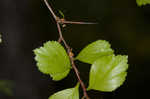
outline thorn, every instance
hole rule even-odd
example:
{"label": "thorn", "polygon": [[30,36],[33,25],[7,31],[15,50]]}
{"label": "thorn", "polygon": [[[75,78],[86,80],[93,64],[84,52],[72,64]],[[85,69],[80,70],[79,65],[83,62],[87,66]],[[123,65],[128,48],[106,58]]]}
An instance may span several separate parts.
{"label": "thorn", "polygon": [[69,24],[97,24],[99,23],[89,22],[81,22],[69,21],[64,20],[63,22],[62,20],[62,23]]}

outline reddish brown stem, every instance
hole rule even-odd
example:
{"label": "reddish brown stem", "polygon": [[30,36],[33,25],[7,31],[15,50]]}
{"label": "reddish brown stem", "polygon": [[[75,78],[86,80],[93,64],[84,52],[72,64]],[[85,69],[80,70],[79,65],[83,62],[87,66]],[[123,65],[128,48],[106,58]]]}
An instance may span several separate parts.
{"label": "reddish brown stem", "polygon": [[78,79],[78,80],[80,83],[83,90],[84,97],[86,97],[86,99],[90,99],[88,96],[87,91],[86,93],[86,88],[82,80],[81,79],[80,74],[79,76],[79,72],[74,62],[73,54],[71,49],[67,44],[62,35],[61,28],[60,29],[60,25],[57,21],[57,26],[59,33],[60,37],[62,40],[64,44],[67,49],[68,54],[73,68]]}
{"label": "reddish brown stem", "polygon": [[[86,98],[87,99],[91,99],[87,96],[89,95],[87,94],[85,85],[81,79],[80,74],[79,76],[79,72],[74,62],[74,58],[73,55],[72,50],[68,44],[66,42],[62,34],[61,27],[61,26],[59,25],[64,24],[66,22],[70,22],[69,21],[65,21],[64,22],[64,23],[63,22],[59,17],[57,17],[51,7],[47,1],[48,0],[44,0],[45,3],[48,8],[52,14],[56,22],[57,28],[59,33],[59,37],[58,41],[60,44],[61,40],[64,44],[67,50],[68,56],[69,54],[70,61],[72,65],[72,67],[74,70],[79,82],[81,85],[83,92],[84,96],[82,96]],[[71,20],[70,23],[71,22],[72,22]],[[78,21],[77,23],[79,23]]]}
{"label": "reddish brown stem", "polygon": [[47,7],[51,13],[55,20],[57,20],[57,17],[49,4],[47,0],[44,0],[45,3]]}
{"label": "reddish brown stem", "polygon": [[88,97],[87,91],[86,93],[86,88],[83,82],[80,77],[78,70],[76,67],[76,65],[75,65],[73,56],[69,56],[71,61],[72,66],[74,70],[79,81],[83,90],[84,97],[87,99],[91,99]]}

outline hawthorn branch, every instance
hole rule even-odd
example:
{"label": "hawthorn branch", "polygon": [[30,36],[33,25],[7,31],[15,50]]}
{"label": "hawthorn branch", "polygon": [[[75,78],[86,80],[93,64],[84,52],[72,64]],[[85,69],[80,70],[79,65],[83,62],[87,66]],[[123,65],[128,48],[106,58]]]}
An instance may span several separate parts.
{"label": "hawthorn branch", "polygon": [[69,56],[70,61],[72,65],[72,69],[73,68],[76,75],[81,86],[83,91],[83,96],[84,94],[83,98],[90,99],[86,91],[86,88],[84,83],[81,79],[80,74],[79,76],[79,72],[74,62],[74,56],[71,48],[66,42],[62,34],[61,25],[66,24],[94,24],[96,23],[81,22],[66,21],[65,19],[61,19],[55,15],[54,11],[52,9],[47,0],[44,0],[45,3],[47,7],[51,13],[56,22],[57,28],[59,33],[59,37],[58,41],[60,44],[61,40],[64,44],[67,50],[67,52]]}
{"label": "hawthorn branch", "polygon": [[85,85],[81,79],[80,74],[79,76],[79,72],[74,62],[74,57],[72,56],[74,56],[72,52],[72,50],[67,44],[62,35],[61,28],[60,29],[60,24],[57,23],[57,27],[59,32],[60,37],[64,44],[67,49],[67,52],[69,56],[72,66],[72,67],[74,70],[79,82],[80,83],[83,90],[84,97],[86,97],[86,99],[91,99],[87,96],[89,95],[87,94]]}

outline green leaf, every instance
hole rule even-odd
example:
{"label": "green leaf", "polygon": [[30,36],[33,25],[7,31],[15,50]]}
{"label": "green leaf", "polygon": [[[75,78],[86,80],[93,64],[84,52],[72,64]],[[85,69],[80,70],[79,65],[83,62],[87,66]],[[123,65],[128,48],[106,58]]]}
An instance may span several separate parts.
{"label": "green leaf", "polygon": [[62,45],[55,41],[49,41],[45,43],[43,47],[38,48],[34,50],[35,56],[36,54],[35,59],[37,62],[38,69],[45,74],[50,74],[54,81],[55,80],[60,80],[66,77],[68,74],[71,68],[70,61],[68,56],[65,50]]}
{"label": "green leaf", "polygon": [[107,41],[103,40],[99,40],[97,41],[96,41],[90,44],[83,49],[76,58],[77,59],[83,62],[91,64],[96,60],[101,57],[103,56],[112,55],[114,51],[110,48],[110,45]]}
{"label": "green leaf", "polygon": [[88,90],[92,89],[106,92],[110,92],[113,91],[123,84],[123,83],[125,80],[125,78],[127,74],[126,69],[127,71],[128,66],[127,61],[128,58],[129,57],[120,55],[116,56],[113,55],[109,56],[105,56],[95,61],[91,68],[90,72],[89,85]]}
{"label": "green leaf", "polygon": [[79,99],[79,89],[78,91],[79,87],[79,83],[74,87],[76,88],[71,88],[60,91],[56,93],[49,97],[49,99]]}
{"label": "green leaf", "polygon": [[150,4],[150,0],[136,0],[138,6],[147,5],[145,4]]}

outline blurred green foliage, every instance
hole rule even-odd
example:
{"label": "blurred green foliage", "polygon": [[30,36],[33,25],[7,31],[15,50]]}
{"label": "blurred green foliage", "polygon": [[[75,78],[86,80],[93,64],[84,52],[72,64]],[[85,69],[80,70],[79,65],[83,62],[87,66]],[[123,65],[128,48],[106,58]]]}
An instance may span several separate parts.
{"label": "blurred green foliage", "polygon": [[0,44],[2,41],[2,37],[0,33]]}
{"label": "blurred green foliage", "polygon": [[14,95],[13,94],[13,82],[9,80],[0,80],[0,93],[10,96]]}
{"label": "blurred green foliage", "polygon": [[139,7],[140,6],[150,4],[150,0],[136,0],[136,1]]}

